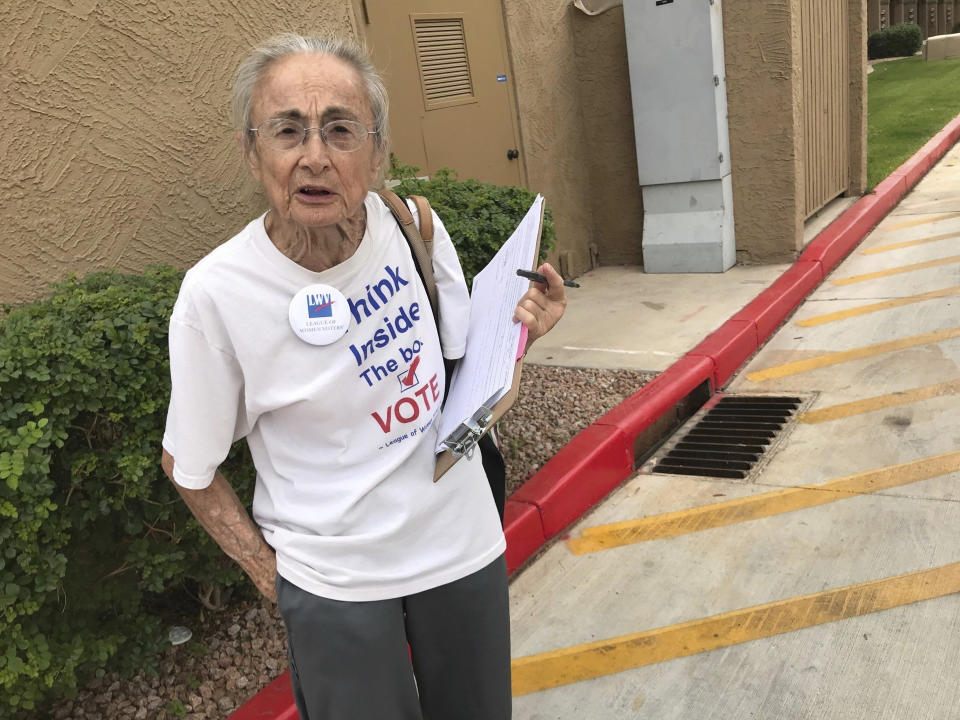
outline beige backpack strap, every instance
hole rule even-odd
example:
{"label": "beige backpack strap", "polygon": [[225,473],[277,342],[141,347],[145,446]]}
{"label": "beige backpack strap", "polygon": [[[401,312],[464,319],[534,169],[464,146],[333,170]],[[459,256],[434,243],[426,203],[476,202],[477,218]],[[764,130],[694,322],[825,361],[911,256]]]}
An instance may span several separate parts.
{"label": "beige backpack strap", "polygon": [[432,258],[433,231],[434,232],[431,208],[426,197],[417,195],[410,195],[409,199],[413,201],[419,216],[419,228],[420,234],[427,247],[428,253]]}
{"label": "beige backpack strap", "polygon": [[405,202],[395,193],[391,190],[385,188],[378,191],[380,196],[388,206],[401,225],[402,230],[409,225],[414,224],[414,219]]}
{"label": "beige backpack strap", "polygon": [[[426,198],[419,196],[411,196],[417,208],[423,230],[419,230],[406,203],[395,193],[387,189],[382,189],[377,192],[387,205],[398,222],[411,250],[416,265],[427,292],[434,318],[439,328],[437,290],[432,267],[432,250],[433,230],[432,215]],[[429,242],[425,241],[424,237],[429,237]]]}

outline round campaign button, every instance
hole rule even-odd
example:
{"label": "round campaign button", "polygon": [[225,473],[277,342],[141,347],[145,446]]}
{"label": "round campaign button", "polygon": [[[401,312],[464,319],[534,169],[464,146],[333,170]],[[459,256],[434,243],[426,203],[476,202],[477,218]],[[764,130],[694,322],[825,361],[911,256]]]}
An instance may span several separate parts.
{"label": "round campaign button", "polygon": [[334,287],[319,283],[310,285],[300,290],[291,301],[289,308],[289,322],[296,335],[305,342],[315,345],[325,345],[335,342],[345,334],[349,325],[350,315],[345,296]]}

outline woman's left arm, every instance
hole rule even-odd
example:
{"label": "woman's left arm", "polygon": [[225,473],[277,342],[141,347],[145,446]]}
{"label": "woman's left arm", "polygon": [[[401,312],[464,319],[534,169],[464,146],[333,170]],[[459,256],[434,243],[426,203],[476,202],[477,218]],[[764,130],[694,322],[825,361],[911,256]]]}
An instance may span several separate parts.
{"label": "woman's left arm", "polygon": [[549,332],[560,319],[564,313],[567,302],[562,277],[549,263],[545,263],[536,270],[547,278],[547,283],[535,283],[520,300],[515,310],[514,320],[523,324],[528,331],[525,353],[535,340]]}

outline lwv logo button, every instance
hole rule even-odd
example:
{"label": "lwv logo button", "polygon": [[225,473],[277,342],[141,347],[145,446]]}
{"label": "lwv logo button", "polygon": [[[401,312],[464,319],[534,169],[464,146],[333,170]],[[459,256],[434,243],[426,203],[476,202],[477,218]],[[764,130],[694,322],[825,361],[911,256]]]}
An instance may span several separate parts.
{"label": "lwv logo button", "polygon": [[350,322],[350,312],[346,299],[340,291],[331,286],[317,283],[303,288],[295,295],[290,304],[288,314],[291,327],[294,332],[301,340],[314,345],[326,345],[336,342],[346,333]]}

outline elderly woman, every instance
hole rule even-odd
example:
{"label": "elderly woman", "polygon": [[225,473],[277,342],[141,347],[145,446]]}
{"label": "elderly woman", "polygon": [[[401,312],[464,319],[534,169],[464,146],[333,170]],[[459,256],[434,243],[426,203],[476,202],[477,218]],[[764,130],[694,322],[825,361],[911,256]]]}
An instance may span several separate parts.
{"label": "elderly woman", "polygon": [[[478,453],[462,460],[434,484],[437,416],[444,392],[444,360],[462,357],[470,302],[453,244],[435,213],[433,263],[439,297],[438,324],[398,223],[372,188],[386,158],[388,120],[386,90],[365,54],[349,41],[285,35],[268,40],[240,64],[233,89],[232,112],[245,162],[263,189],[270,209],[191,268],[185,278],[170,323],[171,398],[163,444],[163,467],[198,520],[229,556],[239,563],[265,597],[278,603],[286,626],[295,699],[303,720],[425,718],[494,720],[510,717],[509,628],[503,532]],[[514,318],[528,328],[530,342],[546,333],[562,315],[566,303],[561,276],[544,263],[548,284],[532,287],[517,306]],[[252,520],[218,469],[233,441],[246,437],[257,472]],[[416,434],[393,409],[402,397],[418,403]]]}

